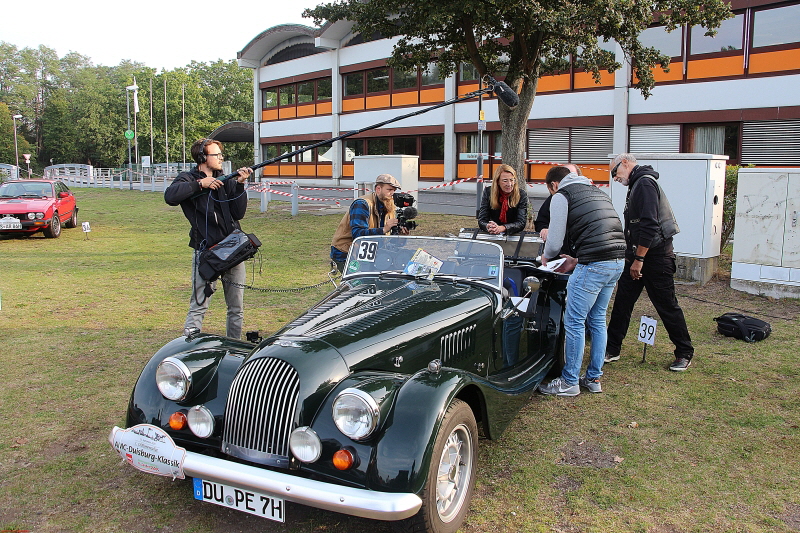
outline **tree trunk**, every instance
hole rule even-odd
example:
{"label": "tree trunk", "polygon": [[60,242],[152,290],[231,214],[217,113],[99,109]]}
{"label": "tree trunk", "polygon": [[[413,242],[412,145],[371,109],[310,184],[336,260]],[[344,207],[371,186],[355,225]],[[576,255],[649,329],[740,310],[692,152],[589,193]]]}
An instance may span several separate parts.
{"label": "tree trunk", "polygon": [[[498,109],[502,132],[502,162],[511,166],[517,171],[518,183],[521,191],[527,191],[525,164],[527,121],[531,111],[535,96],[538,83],[538,77],[533,82],[525,83],[520,79],[511,82],[512,89],[518,91],[520,102],[513,110],[498,100]],[[518,89],[521,84],[523,89]]]}

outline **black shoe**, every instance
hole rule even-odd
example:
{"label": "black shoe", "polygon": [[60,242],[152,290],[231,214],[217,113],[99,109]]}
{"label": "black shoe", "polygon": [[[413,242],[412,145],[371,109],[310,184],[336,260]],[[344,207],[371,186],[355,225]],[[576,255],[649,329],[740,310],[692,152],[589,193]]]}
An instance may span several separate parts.
{"label": "black shoe", "polygon": [[675,361],[670,365],[669,370],[677,372],[683,371],[687,370],[691,363],[690,359],[680,357],[676,357]]}

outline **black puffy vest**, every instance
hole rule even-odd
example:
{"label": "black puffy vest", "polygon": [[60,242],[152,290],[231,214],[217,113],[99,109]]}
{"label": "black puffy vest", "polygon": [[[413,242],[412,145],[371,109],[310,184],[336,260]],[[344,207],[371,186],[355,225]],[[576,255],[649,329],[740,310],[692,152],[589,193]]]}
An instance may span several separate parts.
{"label": "black puffy vest", "polygon": [[558,189],[557,194],[562,194],[567,198],[568,204],[567,231],[572,256],[577,258],[580,264],[624,258],[626,246],[621,222],[609,197],[595,186],[581,183],[575,183]]}

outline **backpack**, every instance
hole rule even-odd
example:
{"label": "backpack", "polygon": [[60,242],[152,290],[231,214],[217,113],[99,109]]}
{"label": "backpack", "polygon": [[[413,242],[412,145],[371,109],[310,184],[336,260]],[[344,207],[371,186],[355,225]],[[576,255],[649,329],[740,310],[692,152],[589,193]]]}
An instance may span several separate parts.
{"label": "backpack", "polygon": [[736,313],[726,313],[713,319],[717,322],[717,328],[719,333],[725,336],[740,339],[750,343],[762,340],[768,337],[771,332],[771,328],[770,324],[762,320],[752,317]]}

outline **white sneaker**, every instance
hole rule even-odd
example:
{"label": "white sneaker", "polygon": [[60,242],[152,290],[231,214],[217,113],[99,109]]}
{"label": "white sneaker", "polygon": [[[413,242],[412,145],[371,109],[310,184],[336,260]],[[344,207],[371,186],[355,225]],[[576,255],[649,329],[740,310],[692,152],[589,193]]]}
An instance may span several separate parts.
{"label": "white sneaker", "polygon": [[538,388],[539,392],[546,395],[566,396],[569,397],[580,395],[580,389],[578,384],[570,385],[564,382],[561,377],[553,379],[549,384],[540,384]]}

